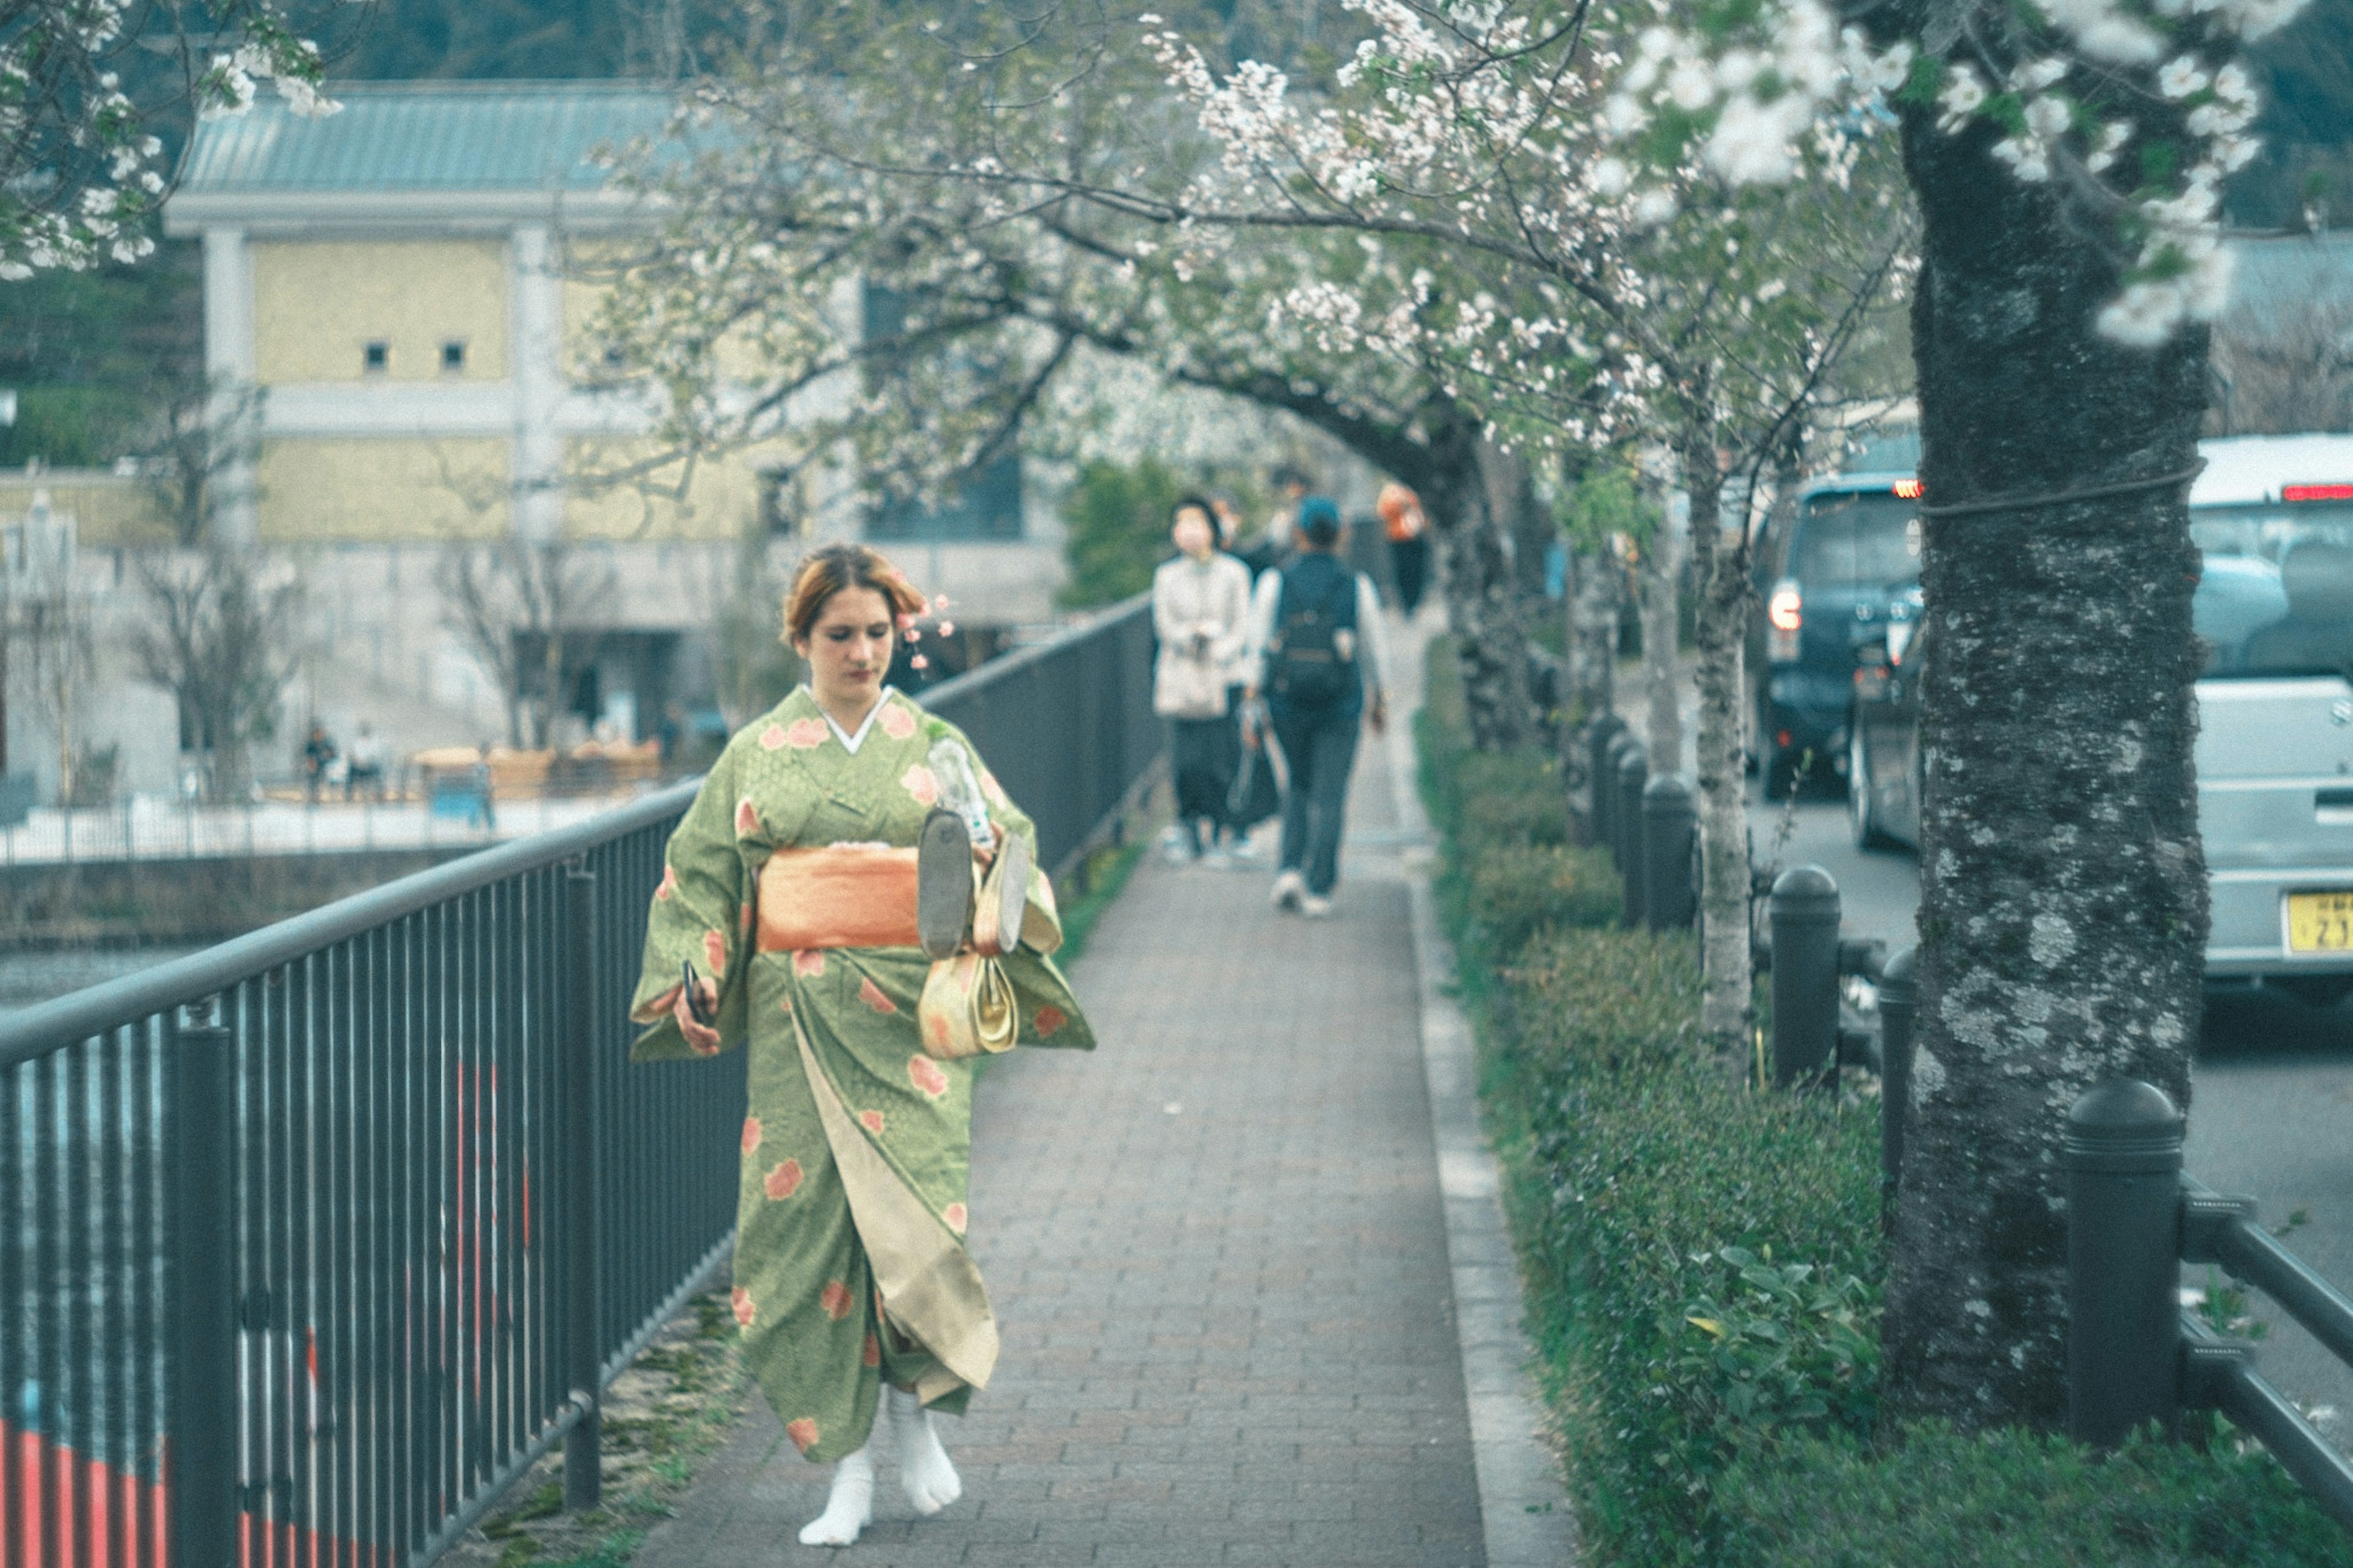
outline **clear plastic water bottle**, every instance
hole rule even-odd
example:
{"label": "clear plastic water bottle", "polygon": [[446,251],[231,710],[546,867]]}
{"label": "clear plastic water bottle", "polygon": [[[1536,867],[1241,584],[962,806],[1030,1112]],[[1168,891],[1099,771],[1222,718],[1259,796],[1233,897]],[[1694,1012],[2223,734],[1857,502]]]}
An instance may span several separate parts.
{"label": "clear plastic water bottle", "polygon": [[952,738],[944,737],[934,743],[928,755],[928,766],[938,790],[937,805],[961,816],[972,843],[982,847],[995,845],[995,836],[983,795],[965,750]]}

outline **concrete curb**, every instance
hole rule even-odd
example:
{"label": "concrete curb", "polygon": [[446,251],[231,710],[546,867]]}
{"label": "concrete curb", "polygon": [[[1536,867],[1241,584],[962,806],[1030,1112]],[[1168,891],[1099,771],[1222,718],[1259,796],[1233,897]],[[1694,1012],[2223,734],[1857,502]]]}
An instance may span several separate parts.
{"label": "concrete curb", "polygon": [[[1446,989],[1455,976],[1451,948],[1439,931],[1428,870],[1409,858],[1406,865],[1421,1015],[1421,1042],[1438,1164],[1488,1568],[1558,1568],[1579,1561],[1575,1525],[1555,1456],[1542,1436],[1541,1404],[1524,1370],[1533,1355],[1521,1327],[1525,1318],[1519,1273],[1501,1202],[1499,1168],[1479,1131],[1475,1050],[1470,1022]],[[1388,727],[1389,774],[1403,837],[1429,839],[1430,828],[1419,795],[1410,711]],[[1420,638],[1400,638],[1404,657],[1419,658]],[[1419,693],[1419,679],[1388,687]]]}

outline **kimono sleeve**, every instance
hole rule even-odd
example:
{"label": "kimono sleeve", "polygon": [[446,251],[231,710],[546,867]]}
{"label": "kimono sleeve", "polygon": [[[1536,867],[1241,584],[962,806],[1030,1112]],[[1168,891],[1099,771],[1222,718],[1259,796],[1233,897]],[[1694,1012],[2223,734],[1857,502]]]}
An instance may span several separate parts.
{"label": "kimono sleeve", "polygon": [[1020,943],[1000,960],[1015,994],[1020,1019],[1018,1044],[1092,1050],[1096,1039],[1067,982],[1050,956],[1062,943],[1062,931],[1050,879],[1038,860],[1035,825],[1010,799],[966,738],[951,728],[949,731],[971,757],[992,821],[1006,837],[1018,836],[1029,844],[1032,864]]}
{"label": "kimono sleeve", "polygon": [[[748,1027],[748,941],[744,929],[746,878],[735,831],[737,772],[732,752],[720,758],[666,847],[664,874],[650,903],[641,976],[632,1000],[631,1021],[652,1026],[632,1046],[632,1061],[696,1058],[743,1045]],[[709,1053],[688,1046],[670,1010],[684,965],[691,962],[699,974],[718,981],[720,1046]]]}

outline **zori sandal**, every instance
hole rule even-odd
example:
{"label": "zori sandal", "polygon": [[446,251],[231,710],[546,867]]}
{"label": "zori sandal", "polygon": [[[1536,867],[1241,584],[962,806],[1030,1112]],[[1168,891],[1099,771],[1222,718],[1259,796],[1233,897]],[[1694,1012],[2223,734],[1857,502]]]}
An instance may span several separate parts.
{"label": "zori sandal", "polygon": [[953,956],[963,943],[973,904],[974,882],[971,842],[960,815],[936,807],[928,814],[920,833],[917,848],[916,921],[920,945],[927,957],[934,962]]}
{"label": "zori sandal", "polygon": [[976,950],[991,957],[1009,952],[1019,943],[1025,918],[1030,862],[1027,841],[1009,832],[1003,836],[994,861],[982,883],[973,931]]}

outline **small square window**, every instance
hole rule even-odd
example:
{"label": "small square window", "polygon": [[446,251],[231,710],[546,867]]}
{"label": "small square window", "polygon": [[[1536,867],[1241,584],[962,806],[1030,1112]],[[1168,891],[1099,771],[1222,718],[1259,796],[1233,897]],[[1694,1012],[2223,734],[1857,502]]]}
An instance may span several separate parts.
{"label": "small square window", "polygon": [[389,346],[386,341],[378,340],[368,342],[364,344],[363,353],[363,368],[365,374],[384,374],[388,368]]}
{"label": "small square window", "polygon": [[440,361],[443,374],[460,374],[464,372],[466,362],[466,344],[461,341],[448,341],[441,345]]}

